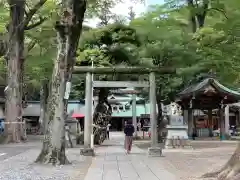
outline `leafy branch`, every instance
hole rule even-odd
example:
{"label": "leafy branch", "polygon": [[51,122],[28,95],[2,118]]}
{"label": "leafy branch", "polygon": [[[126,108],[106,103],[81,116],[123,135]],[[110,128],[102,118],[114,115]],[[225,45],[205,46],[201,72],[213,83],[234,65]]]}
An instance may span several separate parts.
{"label": "leafy branch", "polygon": [[40,17],[39,21],[33,24],[29,25],[29,24],[33,17],[40,8],[44,5],[47,0],[40,0],[33,8],[28,11],[30,12],[27,12],[25,11],[26,16],[24,20],[24,24],[25,30],[28,30],[34,28],[39,25],[43,23],[46,19],[47,18],[44,18]]}

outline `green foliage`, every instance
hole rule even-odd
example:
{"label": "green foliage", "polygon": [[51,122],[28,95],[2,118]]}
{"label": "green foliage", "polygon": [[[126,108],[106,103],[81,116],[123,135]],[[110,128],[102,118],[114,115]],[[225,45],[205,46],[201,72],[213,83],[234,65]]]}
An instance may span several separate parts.
{"label": "green foliage", "polygon": [[94,58],[94,66],[103,65],[110,65],[126,63],[129,64],[137,64],[137,55],[138,57],[137,49],[140,44],[140,42],[135,30],[135,29],[131,28],[126,25],[118,24],[112,24],[102,28],[94,29],[84,33],[80,45],[80,55],[78,58],[78,65],[91,65],[85,62],[91,62],[91,59]]}
{"label": "green foliage", "polygon": [[[84,32],[79,47],[77,61],[76,65],[81,66],[92,66],[92,62],[94,66],[102,66],[125,65],[136,65],[140,62],[138,58],[139,57],[138,53],[138,49],[141,43],[135,29],[123,24],[115,23],[116,24],[111,24],[107,26],[91,30]],[[84,87],[79,87],[79,85],[75,85],[73,88],[72,96],[78,94],[83,95],[83,93]],[[98,79],[104,78],[115,79],[120,79],[119,75],[112,75],[108,77],[104,76],[100,76],[96,75],[95,78]],[[77,83],[83,85],[84,81],[83,77],[76,77],[75,75],[75,80],[79,82]],[[121,78],[124,79],[129,78],[129,75],[121,75]],[[134,78],[133,76],[130,78]]]}
{"label": "green foliage", "polygon": [[[240,30],[240,5],[238,0],[213,0],[209,1],[207,12],[204,18],[204,23],[200,28],[199,21],[195,31],[193,31],[193,22],[188,20],[192,17],[199,17],[203,15],[205,11],[203,4],[195,5],[191,7],[185,3],[185,0],[169,0],[162,6],[153,6],[150,11],[137,18],[133,15],[134,7],[130,8],[129,12],[131,22],[127,25],[123,17],[117,19],[118,23],[109,24],[111,18],[116,20],[116,15],[109,10],[121,1],[114,1],[92,0],[88,2],[88,7],[86,17],[96,17],[101,20],[98,28],[93,28],[85,27],[81,37],[77,55],[77,65],[99,66],[128,65],[141,65],[165,67],[175,67],[177,70],[177,74],[157,76],[158,100],[165,100],[168,102],[174,99],[177,93],[190,84],[208,76],[213,76],[218,79],[222,83],[236,89],[240,86],[240,78],[239,74],[240,66]],[[44,23],[33,29],[26,31],[25,41],[26,47],[25,81],[29,90],[34,94],[31,98],[37,94],[42,80],[50,78],[52,70],[53,60],[56,55],[56,34],[54,28],[55,21],[58,19],[59,6],[56,1],[47,1],[46,3],[34,17],[31,23],[35,22],[41,17],[46,19]],[[84,75],[73,75],[73,90],[71,96],[73,98],[79,98],[84,96]],[[8,20],[8,10],[6,4],[0,3],[0,33],[7,32],[5,27]],[[147,79],[146,74],[138,77],[131,75],[115,75],[112,77],[106,77],[110,79]],[[5,62],[1,59],[0,63],[1,77],[0,81],[4,81],[5,67]],[[27,10],[33,6],[35,2],[29,1]],[[96,79],[103,78],[96,75]]]}
{"label": "green foliage", "polygon": [[7,6],[4,2],[0,2],[0,33],[5,33],[6,31],[6,23],[7,23],[9,19]]}
{"label": "green foliage", "polygon": [[[146,13],[143,17],[133,20],[130,25],[135,28],[136,28],[138,33],[141,34],[141,40],[143,45],[140,49],[140,58],[148,61],[149,65],[149,59],[152,59],[152,64],[156,66],[165,67],[169,67],[169,66],[177,68],[177,75],[166,75],[157,77],[158,91],[158,99],[168,102],[174,99],[177,93],[190,84],[200,80],[205,77],[213,76],[222,82],[222,83],[235,89],[239,86],[239,70],[240,64],[238,50],[239,45],[238,38],[239,34],[236,30],[239,25],[239,21],[235,18],[240,16],[237,10],[239,7],[236,0],[230,0],[232,1],[217,2],[211,1],[212,10],[209,5],[209,11],[205,19],[204,27],[200,28],[193,35],[191,28],[191,22],[189,22],[189,13],[193,10],[187,6],[183,6],[176,1],[171,1],[171,4],[167,4],[159,7],[155,6],[150,13]],[[203,13],[203,9],[195,9],[195,15]]]}

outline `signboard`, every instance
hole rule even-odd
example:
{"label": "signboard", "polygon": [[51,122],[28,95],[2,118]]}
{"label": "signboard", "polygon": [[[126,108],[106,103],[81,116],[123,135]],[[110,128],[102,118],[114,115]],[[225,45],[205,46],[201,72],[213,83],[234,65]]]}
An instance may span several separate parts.
{"label": "signboard", "polygon": [[184,125],[183,120],[183,116],[171,115],[170,118],[170,125],[175,126],[183,126]]}

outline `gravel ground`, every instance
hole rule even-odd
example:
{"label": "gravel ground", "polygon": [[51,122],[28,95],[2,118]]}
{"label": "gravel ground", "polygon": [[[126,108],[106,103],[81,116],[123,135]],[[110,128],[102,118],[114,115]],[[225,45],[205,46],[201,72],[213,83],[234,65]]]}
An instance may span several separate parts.
{"label": "gravel ground", "polygon": [[37,157],[40,152],[40,149],[32,149],[20,154],[4,160],[0,162],[0,180],[84,180],[84,178],[92,161],[91,157],[80,156],[80,152],[79,148],[73,148],[67,150],[67,155],[68,159],[72,162],[72,164],[63,166],[58,166],[54,167],[50,165],[42,165],[33,163]]}
{"label": "gravel ground", "polygon": [[[214,178],[204,179],[200,178],[203,174],[217,170],[221,168],[227,161],[230,157],[234,151],[236,146],[236,142],[224,142],[214,141],[210,142],[204,141],[194,141],[192,143],[193,149],[163,149],[163,157],[160,161],[168,171],[178,175],[181,180],[215,180]],[[133,143],[145,151],[150,145],[149,141],[136,141]]]}
{"label": "gravel ground", "polygon": [[[219,141],[191,141],[191,146],[192,144],[193,149],[200,149],[217,148],[234,147],[236,146],[237,142],[235,141],[221,141],[223,142]],[[140,148],[144,150],[148,149],[150,146],[151,145],[149,140],[142,140],[140,141],[134,141],[134,144]],[[162,147],[165,145],[163,144],[159,145]]]}

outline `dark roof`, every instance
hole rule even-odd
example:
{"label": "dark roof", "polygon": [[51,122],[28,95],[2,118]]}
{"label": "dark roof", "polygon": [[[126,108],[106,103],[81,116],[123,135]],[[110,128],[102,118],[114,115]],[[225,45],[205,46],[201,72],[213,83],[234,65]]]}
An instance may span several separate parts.
{"label": "dark roof", "polygon": [[198,93],[203,90],[208,86],[210,85],[214,87],[217,90],[222,93],[231,95],[235,97],[236,99],[240,99],[240,93],[236,91],[230,89],[226,87],[221,84],[216,80],[212,78],[208,78],[204,80],[197,84],[192,85],[185,89],[177,95],[179,95],[179,97],[188,96],[193,96],[193,95]]}

